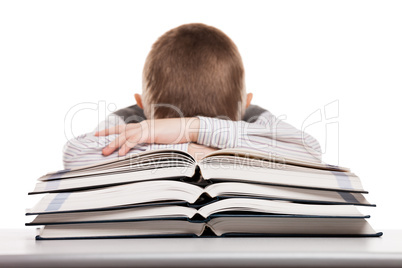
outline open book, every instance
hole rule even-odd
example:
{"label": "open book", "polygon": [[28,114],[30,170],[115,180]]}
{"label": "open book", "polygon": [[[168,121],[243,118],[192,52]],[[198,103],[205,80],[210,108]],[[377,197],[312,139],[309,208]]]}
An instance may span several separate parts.
{"label": "open book", "polygon": [[286,215],[299,215],[312,216],[335,217],[368,217],[360,213],[354,206],[348,205],[340,205],[336,206],[304,204],[282,201],[240,198],[229,198],[209,203],[197,209],[197,208],[186,206],[159,205],[151,206],[127,207],[112,207],[107,209],[93,210],[76,210],[68,213],[61,211],[54,213],[49,212],[39,213],[35,220],[27,225],[35,225],[69,223],[80,223],[112,221],[123,221],[152,219],[175,218],[193,218],[198,214],[205,219],[213,215],[221,213],[250,213],[256,213]]}
{"label": "open book", "polygon": [[365,219],[361,218],[340,218],[291,216],[261,216],[239,217],[233,216],[223,217],[212,217],[209,221],[203,222],[195,222],[183,220],[159,220],[151,221],[117,222],[47,225],[39,231],[37,239],[53,239],[100,238],[154,237],[207,236],[366,236],[380,236],[383,234],[375,232]]}
{"label": "open book", "polygon": [[165,179],[185,181],[196,176],[200,176],[202,180],[213,182],[230,181],[289,186],[318,189],[334,190],[350,192],[365,193],[359,178],[345,168],[318,163],[303,162],[299,160],[284,158],[277,158],[255,151],[243,149],[225,149],[211,153],[197,163],[191,155],[183,151],[171,150],[161,150],[149,151],[133,155],[117,160],[113,160],[95,165],[50,173],[40,178],[34,190],[31,194],[67,191],[109,186],[134,182]]}
{"label": "open book", "polygon": [[202,197],[213,200],[218,197],[222,199],[233,197],[238,197],[260,199],[283,200],[307,203],[336,204],[347,204],[376,206],[369,203],[361,193],[348,193],[336,191],[330,191],[258,184],[252,184],[232,182],[222,182],[209,185],[204,188],[188,183],[178,181],[160,180],[155,180],[121,185],[81,192],[53,193],[47,195],[35,206],[31,209],[27,210],[28,214],[36,214],[58,212],[72,212],[82,210],[90,210],[131,205],[151,204],[155,202],[159,202],[179,201],[183,201],[189,204],[193,204]]}

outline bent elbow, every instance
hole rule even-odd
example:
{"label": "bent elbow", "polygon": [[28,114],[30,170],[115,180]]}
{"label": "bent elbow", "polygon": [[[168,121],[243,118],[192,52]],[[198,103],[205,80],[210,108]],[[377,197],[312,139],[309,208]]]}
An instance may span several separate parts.
{"label": "bent elbow", "polygon": [[74,145],[71,141],[67,141],[63,148],[62,156],[64,168],[69,169],[74,168],[80,166],[80,158],[82,158],[82,153],[81,149]]}
{"label": "bent elbow", "polygon": [[75,168],[92,164],[106,160],[102,154],[102,150],[110,141],[109,137],[103,137],[99,138],[94,136],[89,133],[77,137],[67,141],[63,148],[63,162],[64,168]]}
{"label": "bent elbow", "polygon": [[322,152],[320,144],[316,139],[311,136],[309,136],[309,141],[304,144],[305,147],[308,152],[315,158],[320,161],[322,160]]}

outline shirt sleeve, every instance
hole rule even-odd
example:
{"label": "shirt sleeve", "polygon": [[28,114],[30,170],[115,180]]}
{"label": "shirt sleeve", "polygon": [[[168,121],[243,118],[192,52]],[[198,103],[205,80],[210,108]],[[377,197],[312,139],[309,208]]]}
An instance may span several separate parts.
{"label": "shirt sleeve", "polygon": [[[81,166],[90,165],[112,159],[116,159],[119,158],[117,150],[107,157],[102,154],[102,149],[115,139],[119,136],[118,135],[100,136],[94,136],[95,132],[118,125],[122,125],[126,123],[118,116],[112,114],[104,121],[97,126],[94,131],[77,137],[70,140],[66,143],[63,149],[63,158],[64,168],[67,169],[76,168]],[[130,154],[135,154],[150,150],[165,149],[173,149],[187,151],[188,147],[188,143],[184,143],[182,144],[138,144],[127,153]]]}
{"label": "shirt sleeve", "polygon": [[321,162],[321,149],[318,141],[308,134],[277,118],[268,111],[264,111],[252,124],[244,121],[233,121],[199,116],[200,122],[200,128],[197,143],[207,146],[221,149],[228,148],[242,148],[251,149],[271,154],[275,157],[289,157],[305,161]]}

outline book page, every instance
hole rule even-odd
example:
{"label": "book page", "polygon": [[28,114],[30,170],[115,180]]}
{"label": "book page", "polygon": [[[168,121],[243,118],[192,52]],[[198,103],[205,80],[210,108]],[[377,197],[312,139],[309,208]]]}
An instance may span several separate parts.
{"label": "book page", "polygon": [[204,157],[199,161],[201,162],[210,157],[221,155],[234,155],[240,157],[248,158],[253,159],[251,158],[261,159],[272,162],[299,166],[313,168],[328,170],[345,171],[350,171],[348,168],[330,165],[320,162],[307,162],[302,160],[294,159],[284,156],[277,156],[264,153],[255,150],[240,148],[231,148],[225,149],[220,150],[210,153]]}
{"label": "book page", "polygon": [[133,183],[86,191],[54,193],[45,195],[32,209],[28,210],[28,213],[44,213],[74,211],[97,209],[152,202],[179,200],[194,203],[203,192],[203,188],[183,182],[175,181],[161,180],[159,181],[149,181]]}
{"label": "book page", "polygon": [[103,162],[92,165],[85,166],[72,169],[56,171],[57,172],[51,172],[39,178],[38,180],[45,180],[58,179],[68,177],[73,177],[79,175],[87,175],[89,174],[100,173],[96,171],[110,170],[119,167],[126,166],[134,166],[138,164],[150,162],[157,162],[162,159],[171,159],[177,161],[184,160],[182,161],[190,164],[196,162],[192,156],[186,152],[178,150],[164,149],[159,150],[154,150],[128,155],[121,157],[115,159],[107,160]]}
{"label": "book page", "polygon": [[241,196],[259,198],[280,199],[297,201],[319,203],[336,203],[341,204],[343,203],[359,205],[368,205],[372,206],[361,193],[350,193],[334,191],[310,189],[269,185],[235,182],[221,182],[219,183],[214,183],[206,187],[204,191],[212,197],[223,196]]}
{"label": "book page", "polygon": [[216,213],[232,211],[236,211],[265,213],[278,214],[297,215],[320,216],[347,217],[364,217],[353,205],[323,205],[303,204],[284,201],[263,200],[259,199],[235,198],[231,198],[218,201],[202,207],[197,212],[205,218]]}

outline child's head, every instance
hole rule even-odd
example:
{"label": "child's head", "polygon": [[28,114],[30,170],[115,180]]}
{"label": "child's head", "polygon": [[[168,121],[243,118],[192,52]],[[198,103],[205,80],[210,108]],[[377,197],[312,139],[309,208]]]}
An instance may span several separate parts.
{"label": "child's head", "polygon": [[251,93],[246,95],[245,87],[244,68],[240,54],[234,42],[221,31],[213,27],[202,24],[186,24],[170,30],[163,35],[154,43],[145,63],[143,73],[143,96],[141,100],[140,95],[136,94],[137,103],[142,106],[146,117],[150,118],[153,112],[153,118],[190,117],[199,115],[213,117],[220,116],[229,118],[233,120],[240,120],[252,97]]}

